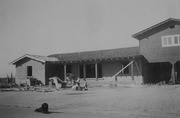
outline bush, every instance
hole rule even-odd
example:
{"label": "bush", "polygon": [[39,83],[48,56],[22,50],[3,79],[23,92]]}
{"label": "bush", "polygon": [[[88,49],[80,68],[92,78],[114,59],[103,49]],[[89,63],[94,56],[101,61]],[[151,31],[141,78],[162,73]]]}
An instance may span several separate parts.
{"label": "bush", "polygon": [[30,82],[31,86],[42,85],[44,84],[39,80],[36,78],[30,78]]}

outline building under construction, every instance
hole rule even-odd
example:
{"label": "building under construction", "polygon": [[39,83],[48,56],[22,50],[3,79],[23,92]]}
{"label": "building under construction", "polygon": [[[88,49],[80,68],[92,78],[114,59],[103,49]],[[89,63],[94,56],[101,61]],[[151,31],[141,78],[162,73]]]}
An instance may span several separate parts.
{"label": "building under construction", "polygon": [[16,65],[16,83],[18,84],[31,78],[36,78],[42,82],[43,84],[48,85],[50,77],[56,76],[62,79],[66,78],[67,73],[72,73],[78,78],[84,78],[93,80],[98,81],[102,80],[106,81],[111,80],[117,81],[126,80],[143,83],[156,83],[163,82],[167,83],[180,84],[180,20],[170,18],[153,26],[139,32],[131,36],[139,41],[139,47],[133,47],[113,49],[105,50],[91,51],[70,53],[54,54],[47,56],[43,56],[26,54],[10,63]]}

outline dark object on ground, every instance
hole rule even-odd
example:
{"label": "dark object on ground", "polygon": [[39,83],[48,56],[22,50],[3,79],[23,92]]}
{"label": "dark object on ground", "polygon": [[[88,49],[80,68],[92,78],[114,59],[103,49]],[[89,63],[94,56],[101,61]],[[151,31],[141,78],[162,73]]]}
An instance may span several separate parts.
{"label": "dark object on ground", "polygon": [[31,87],[32,86],[39,85],[43,85],[43,83],[39,80],[36,78],[30,78]]}
{"label": "dark object on ground", "polygon": [[47,103],[43,103],[40,108],[35,109],[35,112],[39,112],[47,114],[49,114],[48,108],[48,104]]}

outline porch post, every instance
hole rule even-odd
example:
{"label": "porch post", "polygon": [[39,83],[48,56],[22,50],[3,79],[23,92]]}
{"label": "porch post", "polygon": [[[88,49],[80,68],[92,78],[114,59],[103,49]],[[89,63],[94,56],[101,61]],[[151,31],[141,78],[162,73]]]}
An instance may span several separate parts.
{"label": "porch post", "polygon": [[80,69],[79,65],[80,66],[78,63],[77,67],[78,65],[78,71],[77,69],[78,75],[77,73],[78,77],[79,78],[80,78],[80,74],[79,67]]}
{"label": "porch post", "polygon": [[[136,66],[138,71],[139,75],[143,75],[141,73],[137,62],[135,61]],[[142,64],[141,64],[142,65]],[[142,66],[141,66],[142,67]]]}
{"label": "porch post", "polygon": [[175,78],[176,80],[175,75],[175,69],[174,68],[175,62],[170,63],[172,64],[171,79],[174,85],[176,83]]}
{"label": "porch post", "polygon": [[65,80],[67,76],[66,69],[66,65],[64,65],[64,80]]}
{"label": "porch post", "polygon": [[98,74],[97,63],[95,63],[95,75],[97,82],[98,80]]}
{"label": "porch post", "polygon": [[134,63],[132,63],[131,66],[131,73],[132,79],[134,82]]}
{"label": "porch post", "polygon": [[175,63],[175,61],[172,61],[170,62],[172,66],[171,75],[171,79],[169,80],[170,84],[172,81],[172,84],[175,84],[176,82],[175,71],[174,67]]}
{"label": "porch post", "polygon": [[118,75],[114,76],[115,78],[116,83],[117,81],[117,76]]}
{"label": "porch post", "polygon": [[87,65],[83,64],[83,71],[84,79],[86,79],[86,66]]}

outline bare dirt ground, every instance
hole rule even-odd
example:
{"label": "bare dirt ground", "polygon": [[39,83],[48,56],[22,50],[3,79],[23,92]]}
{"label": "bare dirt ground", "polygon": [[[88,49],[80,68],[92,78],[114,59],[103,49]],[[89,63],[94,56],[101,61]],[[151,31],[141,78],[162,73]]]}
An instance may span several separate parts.
{"label": "bare dirt ground", "polygon": [[[87,91],[73,91],[70,89],[63,90],[52,92],[48,92],[42,93],[44,92],[26,91],[18,91],[0,92],[0,116],[3,116],[3,118],[35,118],[39,117],[50,118],[82,118],[180,118],[180,85],[165,85],[157,86],[159,85],[145,86],[146,85],[138,86],[134,85],[132,86],[122,86],[111,88],[113,87],[97,87],[91,88]],[[34,109],[39,107],[43,102],[47,102],[49,104],[49,108],[50,114],[46,114],[38,113],[34,112]]]}

